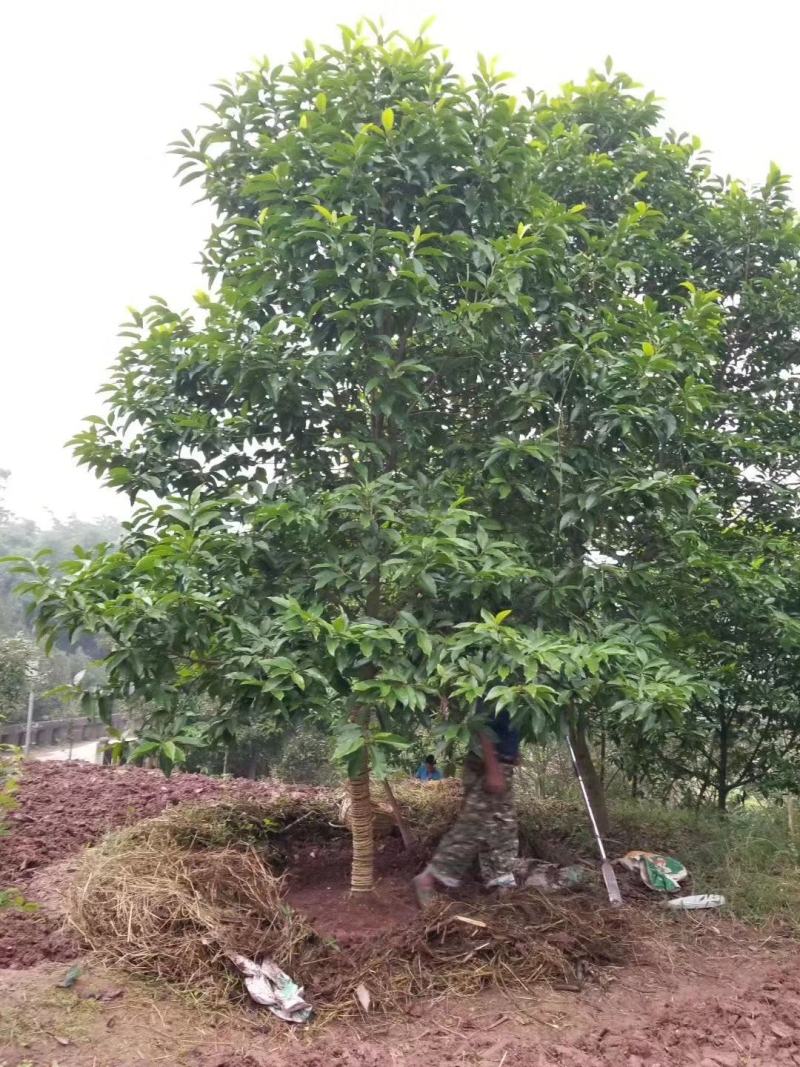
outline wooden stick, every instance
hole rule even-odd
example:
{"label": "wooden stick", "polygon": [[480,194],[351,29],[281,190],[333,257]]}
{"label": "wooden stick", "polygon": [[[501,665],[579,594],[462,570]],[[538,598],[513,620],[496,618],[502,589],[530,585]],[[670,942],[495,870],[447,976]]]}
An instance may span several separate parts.
{"label": "wooden stick", "polygon": [[408,851],[411,850],[415,843],[415,839],[408,826],[403,816],[388,780],[383,779],[383,789],[393,814],[394,818],[402,839],[404,849]]}

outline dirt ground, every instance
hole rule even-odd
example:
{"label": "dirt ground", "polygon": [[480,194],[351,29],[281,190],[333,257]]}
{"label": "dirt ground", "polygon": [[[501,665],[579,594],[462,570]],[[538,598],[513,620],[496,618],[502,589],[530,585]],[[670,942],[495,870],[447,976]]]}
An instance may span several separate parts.
{"label": "dirt ground", "polygon": [[421,1003],[409,1016],[390,1020],[379,1018],[354,1025],[334,1025],[321,1032],[293,1030],[255,1013],[211,1016],[186,1002],[140,983],[132,983],[91,963],[72,989],[57,989],[68,967],[49,963],[25,970],[0,972],[0,1066],[8,1067],[130,1067],[149,1064],[213,1067],[414,1067],[424,1064],[460,1067],[739,1067],[800,1064],[800,966],[795,947],[734,936],[723,927],[718,934],[709,929],[695,944],[673,945],[674,955],[660,962],[627,966],[577,992],[539,988],[523,998],[490,991],[468,999]]}
{"label": "dirt ground", "polygon": [[[0,886],[15,885],[43,906],[36,913],[0,912],[0,1067],[129,1067],[153,1063],[189,1067],[433,1067],[732,1067],[800,1064],[800,955],[794,942],[757,933],[718,913],[687,914],[653,922],[648,935],[629,949],[630,963],[584,976],[568,988],[533,987],[525,994],[488,990],[475,997],[420,1001],[401,1017],[364,1016],[360,1021],[291,1029],[259,1009],[210,1012],[153,984],[133,981],[81,955],[83,947],[61,928],[58,910],[62,891],[74,868],[77,851],[111,827],[130,822],[182,801],[214,800],[227,791],[249,796],[272,788],[180,775],[167,782],[155,772],[50,763],[27,765],[10,836],[0,842]],[[288,899],[345,948],[402,926],[414,912],[406,881],[421,857],[403,855],[390,838],[378,846],[378,891],[368,902],[353,900],[347,892],[346,856],[334,845],[306,845],[290,858]],[[58,987],[77,961],[82,975],[68,988]]]}

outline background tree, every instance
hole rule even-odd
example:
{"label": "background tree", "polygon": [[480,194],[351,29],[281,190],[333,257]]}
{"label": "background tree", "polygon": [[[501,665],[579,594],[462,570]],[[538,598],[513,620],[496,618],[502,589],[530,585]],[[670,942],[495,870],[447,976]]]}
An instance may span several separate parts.
{"label": "background tree", "polygon": [[[85,635],[78,644],[72,645],[63,634],[58,636],[50,653],[46,655],[36,647],[31,600],[17,595],[18,576],[7,566],[0,565],[0,646],[11,677],[17,677],[17,666],[21,660],[36,658],[38,665],[35,683],[37,716],[41,718],[70,712],[69,704],[64,705],[58,696],[46,696],[49,691],[70,684],[77,673],[87,668],[92,660],[103,655],[103,649],[91,636]],[[51,526],[44,528],[32,520],[16,516],[3,506],[4,488],[9,472],[0,471],[0,557],[45,553],[53,564],[72,559],[77,545],[90,547],[106,540],[112,541],[120,534],[119,522],[108,517],[88,522],[73,516],[66,520],[53,519]],[[7,687],[5,701],[0,703],[4,716],[13,721],[24,720],[26,713],[28,682],[21,686]]]}
{"label": "background tree", "polygon": [[13,718],[20,707],[24,707],[32,673],[32,666],[37,657],[35,645],[20,636],[15,637],[0,637],[0,719]]}
{"label": "background tree", "polygon": [[[742,336],[743,293],[755,292],[750,275],[736,283],[718,236],[719,214],[746,193],[713,179],[694,142],[655,134],[660,109],[625,76],[598,72],[552,99],[530,92],[517,101],[490,63],[465,82],[428,40],[345,28],[341,47],[307,48],[286,67],[262,66],[223,84],[211,125],[177,143],[184,181],[200,180],[218,215],[203,256],[213,292],[196,294],[196,311],[177,312],[159,300],[134,316],[106,392],[109,409],[74,440],[78,458],[140,504],[118,547],[97,549],[59,569],[35,563],[26,582],[44,632],[97,633],[110,643],[106,686],[83,697],[107,713],[112,695],[134,689],[153,704],[162,734],[186,692],[203,693],[221,710],[209,726],[212,741],[225,746],[251,722],[323,714],[340,726],[337,753],[348,765],[355,819],[354,889],[371,886],[369,769],[384,774],[387,755],[446,705],[448,737],[463,738],[477,701],[509,708],[529,739],[569,727],[604,822],[603,800],[588,741],[598,722],[632,722],[642,734],[660,730],[708,688],[699,657],[680,643],[662,586],[670,575],[695,582],[684,535],[700,512],[724,517],[751,488],[743,463],[768,462],[776,498],[786,469],[768,435],[786,433],[769,402],[754,410],[738,370],[755,349]],[[787,346],[775,342],[769,360],[777,383]],[[792,275],[779,248],[767,273]]]}
{"label": "background tree", "polygon": [[763,793],[797,789],[796,767],[800,722],[798,698],[798,605],[798,545],[795,538],[758,523],[742,519],[723,527],[717,514],[709,514],[704,523],[697,515],[694,530],[682,532],[680,558],[664,559],[663,608],[673,616],[682,659],[691,660],[710,684],[704,694],[696,693],[679,725],[647,735],[623,718],[617,719],[608,734],[614,746],[613,760],[626,772],[634,795],[655,792],[666,799],[677,793],[681,799],[699,805],[713,797],[723,811],[731,794],[746,789]]}

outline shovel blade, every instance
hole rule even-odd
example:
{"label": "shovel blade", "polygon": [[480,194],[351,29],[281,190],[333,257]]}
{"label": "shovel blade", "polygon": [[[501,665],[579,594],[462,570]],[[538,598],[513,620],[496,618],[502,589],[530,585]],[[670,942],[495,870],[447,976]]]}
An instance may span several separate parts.
{"label": "shovel blade", "polygon": [[601,870],[610,903],[614,906],[619,906],[623,903],[615,872],[611,863],[608,859],[601,864]]}

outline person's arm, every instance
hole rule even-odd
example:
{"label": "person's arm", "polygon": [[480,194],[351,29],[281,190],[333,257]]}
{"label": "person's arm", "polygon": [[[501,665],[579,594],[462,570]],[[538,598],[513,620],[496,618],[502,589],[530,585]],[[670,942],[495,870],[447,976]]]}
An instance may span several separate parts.
{"label": "person's arm", "polygon": [[494,794],[503,794],[506,789],[505,779],[500,762],[498,758],[494,741],[488,733],[482,731],[480,739],[485,769],[484,786],[487,792]]}

